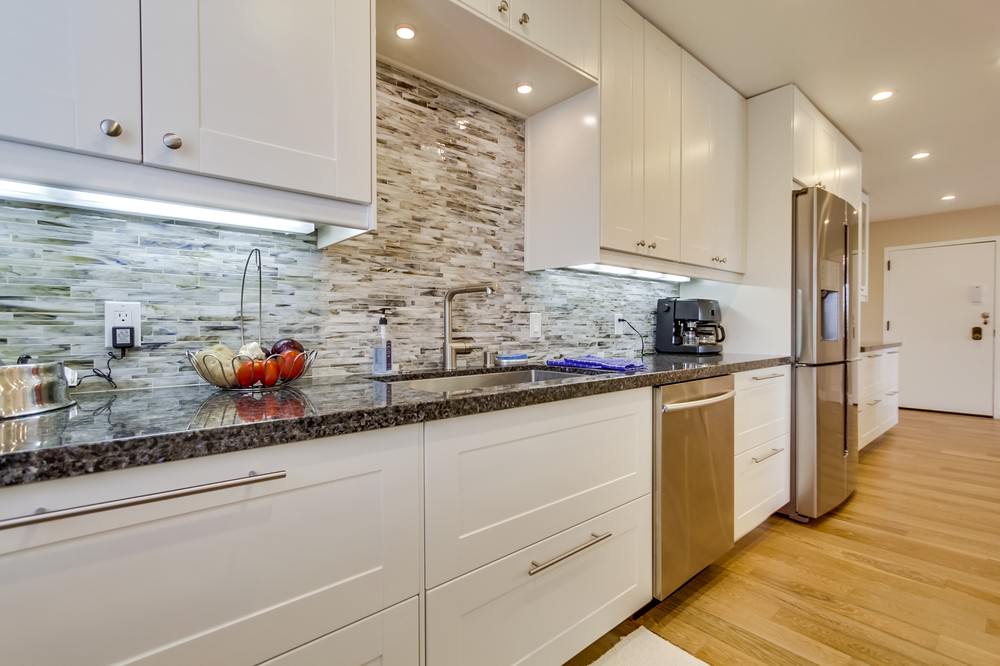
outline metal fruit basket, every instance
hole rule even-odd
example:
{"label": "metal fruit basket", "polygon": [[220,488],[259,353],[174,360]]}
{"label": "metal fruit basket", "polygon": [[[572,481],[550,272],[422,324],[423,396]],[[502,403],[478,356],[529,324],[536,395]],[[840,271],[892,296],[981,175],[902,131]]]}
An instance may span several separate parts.
{"label": "metal fruit basket", "polygon": [[[186,350],[185,354],[194,371],[204,380],[221,390],[249,393],[280,390],[287,387],[302,378],[308,371],[318,354],[315,349],[292,353],[272,354],[263,359],[257,359],[245,354],[237,354],[230,358],[204,351],[194,352]],[[258,329],[257,344],[262,347],[263,306],[262,295],[262,266],[260,250],[256,248],[249,253],[244,268],[241,286],[240,317],[241,346],[245,346],[245,291],[247,274],[251,259],[255,258],[258,277]]]}

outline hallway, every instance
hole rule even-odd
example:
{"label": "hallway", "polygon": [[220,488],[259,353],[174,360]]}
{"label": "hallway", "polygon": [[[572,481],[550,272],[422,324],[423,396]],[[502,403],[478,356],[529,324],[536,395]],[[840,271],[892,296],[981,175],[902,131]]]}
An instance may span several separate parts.
{"label": "hallway", "polygon": [[710,664],[977,664],[1000,665],[1000,421],[984,418],[901,410],[900,425],[861,452],[857,492],[843,506],[811,525],[801,525],[776,516],[740,541],[737,548],[638,619],[622,623],[568,663],[578,666],[589,663],[640,624]]}

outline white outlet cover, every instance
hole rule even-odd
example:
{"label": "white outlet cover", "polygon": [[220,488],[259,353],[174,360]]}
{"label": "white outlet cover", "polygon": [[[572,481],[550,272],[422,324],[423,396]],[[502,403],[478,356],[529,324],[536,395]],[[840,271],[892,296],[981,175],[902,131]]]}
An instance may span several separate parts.
{"label": "white outlet cover", "polygon": [[141,346],[141,302],[114,301],[104,301],[104,329],[105,347],[112,348],[112,327],[121,326],[130,326],[135,329],[134,340],[136,349]]}
{"label": "white outlet cover", "polygon": [[541,313],[533,312],[529,314],[529,338],[534,339],[538,339],[542,337],[542,332]]}

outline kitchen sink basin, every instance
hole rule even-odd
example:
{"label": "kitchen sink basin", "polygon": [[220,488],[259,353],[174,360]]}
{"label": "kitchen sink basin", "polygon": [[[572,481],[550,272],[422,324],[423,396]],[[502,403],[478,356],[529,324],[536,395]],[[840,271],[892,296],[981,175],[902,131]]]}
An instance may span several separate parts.
{"label": "kitchen sink basin", "polygon": [[572,377],[580,377],[581,373],[552,370],[526,369],[524,370],[495,372],[482,374],[458,375],[429,378],[391,380],[386,383],[392,386],[403,387],[432,392],[450,392],[508,385],[525,384]]}

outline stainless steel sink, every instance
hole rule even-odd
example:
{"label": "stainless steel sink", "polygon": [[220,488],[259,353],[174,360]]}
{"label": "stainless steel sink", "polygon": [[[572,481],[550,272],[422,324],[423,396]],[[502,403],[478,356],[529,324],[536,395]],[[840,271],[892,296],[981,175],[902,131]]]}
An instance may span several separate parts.
{"label": "stainless steel sink", "polygon": [[526,370],[496,372],[490,373],[403,380],[396,380],[384,382],[392,386],[403,387],[432,392],[449,392],[518,384],[525,384],[550,380],[581,376],[581,374],[554,370],[544,370],[532,369]]}

